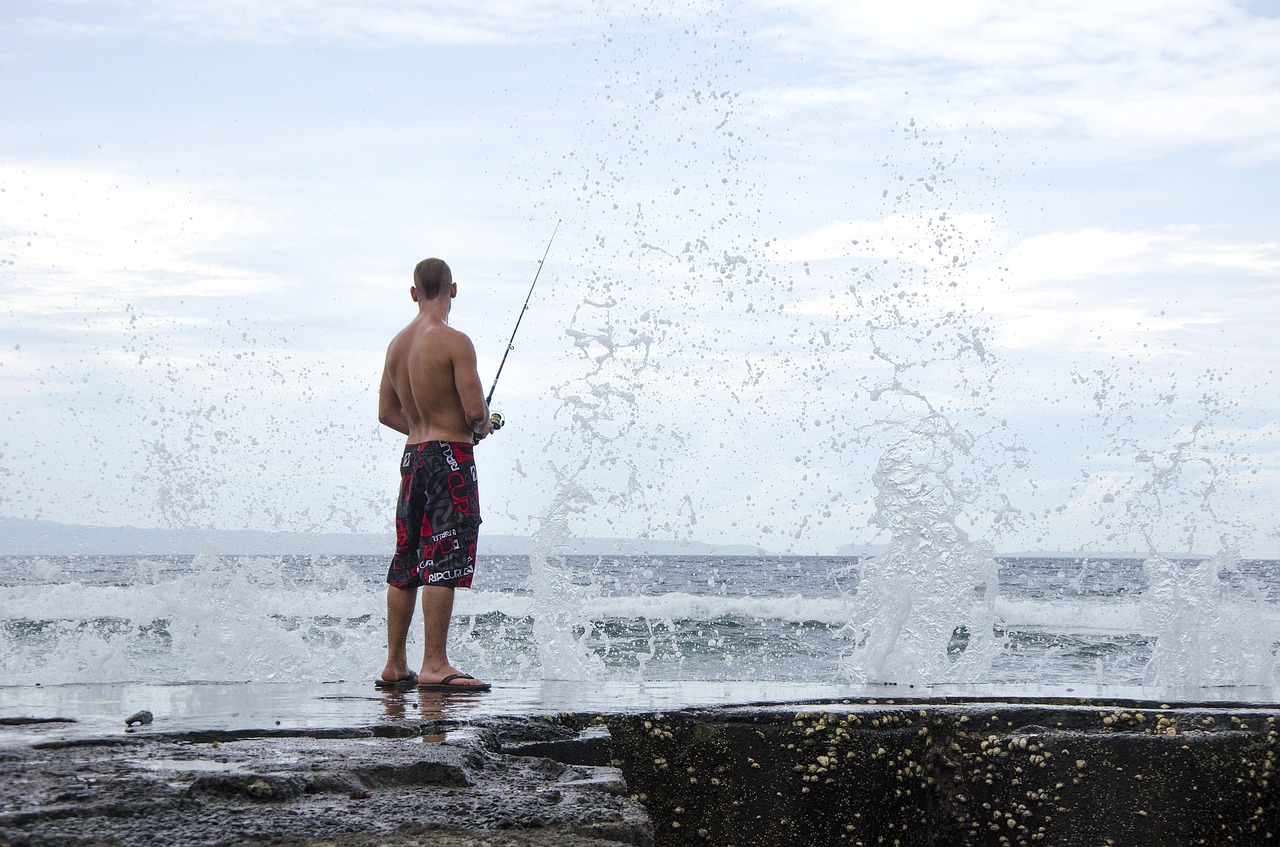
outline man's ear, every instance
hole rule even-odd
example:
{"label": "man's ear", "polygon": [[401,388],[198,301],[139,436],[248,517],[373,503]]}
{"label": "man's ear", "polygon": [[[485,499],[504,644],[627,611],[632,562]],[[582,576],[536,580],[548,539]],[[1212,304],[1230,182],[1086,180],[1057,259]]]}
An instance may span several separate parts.
{"label": "man's ear", "polygon": [[450,298],[456,298],[457,291],[457,287],[456,282],[451,282],[450,293]]}
{"label": "man's ear", "polygon": [[416,286],[411,286],[410,289],[411,298],[415,303],[418,302],[419,296]]}

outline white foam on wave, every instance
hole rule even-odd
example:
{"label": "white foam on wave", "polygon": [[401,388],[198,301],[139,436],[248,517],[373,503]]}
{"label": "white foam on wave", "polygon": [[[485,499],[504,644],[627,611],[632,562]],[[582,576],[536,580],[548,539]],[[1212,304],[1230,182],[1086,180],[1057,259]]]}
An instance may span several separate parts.
{"label": "white foam on wave", "polygon": [[604,618],[712,621],[729,618],[744,620],[769,620],[797,623],[814,622],[840,626],[849,619],[850,603],[846,598],[820,599],[796,595],[769,598],[755,597],[704,596],[680,592],[643,596],[619,596],[598,598],[593,605],[594,612]]}
{"label": "white foam on wave", "polygon": [[[684,592],[671,592],[657,595],[619,595],[591,596],[587,619],[712,621],[726,619],[843,625],[849,618],[851,602],[848,598],[813,598],[796,594],[778,597],[735,597],[720,595],[701,595]],[[533,617],[537,600],[531,595],[496,591],[470,591],[459,593],[454,614],[469,615],[496,613],[512,618]]]}
{"label": "white foam on wave", "polygon": [[[81,622],[113,618],[144,624],[187,617],[200,608],[209,609],[175,582],[124,587],[64,583],[51,585],[0,587],[0,614],[5,620],[19,617],[34,622]],[[702,621],[729,619],[841,625],[850,619],[851,598],[813,598],[796,594],[778,597],[739,597],[672,592],[658,595],[616,595],[592,597],[591,616],[595,619],[648,619]],[[998,622],[1009,628],[1083,634],[1140,634],[1151,628],[1143,622],[1140,600],[1043,600],[997,597],[994,604]],[[254,591],[253,609],[267,618],[294,620],[301,618],[373,619],[381,623],[385,610],[382,592],[365,590],[337,591],[275,588]],[[454,608],[457,616],[497,614],[510,618],[527,618],[534,614],[535,599],[527,593],[473,590],[458,593]],[[1248,614],[1253,621],[1280,625],[1280,606],[1240,602],[1233,614]]]}
{"label": "white foam on wave", "polygon": [[[212,597],[200,597],[182,589],[179,582],[123,587],[63,583],[54,585],[24,586],[0,588],[0,610],[5,618],[14,617],[10,610],[21,610],[21,616],[32,621],[89,621],[106,618],[117,618],[136,621],[150,621],[202,614],[201,610],[220,603]],[[324,616],[348,618],[384,614],[382,595],[341,594],[283,589],[269,589],[256,591],[251,606],[267,617],[319,617]]]}
{"label": "white foam on wave", "polygon": [[382,602],[357,586],[349,570],[320,568],[314,586],[293,588],[284,583],[288,568],[279,560],[200,556],[182,578],[159,578],[123,586],[86,584],[72,581],[48,585],[0,588],[0,610],[6,648],[0,667],[5,679],[14,683],[96,681],[323,681],[347,676],[357,667],[373,664],[367,654],[381,628]]}
{"label": "white foam on wave", "polygon": [[1139,633],[1143,630],[1139,605],[1136,601],[1110,601],[1101,599],[1081,600],[1037,600],[997,597],[994,604],[998,620],[1009,629],[1090,635],[1113,635]]}
{"label": "white foam on wave", "polygon": [[[1139,594],[1134,599],[1120,601],[1097,598],[1089,600],[1035,600],[998,597],[995,606],[999,619],[1010,629],[1084,635],[1132,635],[1155,636],[1160,634],[1162,627],[1148,612],[1149,601]],[[1248,626],[1269,631],[1280,631],[1280,606],[1246,598],[1238,598],[1230,601],[1221,601],[1212,620],[1247,622]]]}

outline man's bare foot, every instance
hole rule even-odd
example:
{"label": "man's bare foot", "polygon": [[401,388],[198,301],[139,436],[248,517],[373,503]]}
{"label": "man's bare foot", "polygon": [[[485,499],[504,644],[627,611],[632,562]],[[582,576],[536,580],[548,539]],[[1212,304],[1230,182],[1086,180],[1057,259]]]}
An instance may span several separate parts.
{"label": "man's bare foot", "polygon": [[418,686],[420,690],[453,691],[487,691],[491,688],[489,684],[461,672],[451,666],[446,666],[443,670],[439,669],[425,670],[418,673]]}
{"label": "man's bare foot", "polygon": [[405,666],[401,669],[397,669],[389,664],[382,672],[379,679],[375,681],[376,688],[385,689],[401,690],[414,687],[418,681],[417,675]]}

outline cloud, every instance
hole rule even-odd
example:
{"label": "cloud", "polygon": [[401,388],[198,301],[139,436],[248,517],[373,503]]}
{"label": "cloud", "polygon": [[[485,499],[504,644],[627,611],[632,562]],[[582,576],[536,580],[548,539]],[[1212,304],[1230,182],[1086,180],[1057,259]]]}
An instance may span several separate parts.
{"label": "cloud", "polygon": [[795,0],[782,11],[761,1],[726,7],[668,2],[604,5],[583,0],[555,0],[482,2],[393,0],[354,4],[339,0],[139,0],[133,4],[87,0],[73,4],[47,2],[34,7],[48,14],[11,19],[8,27],[39,36],[108,37],[116,35],[265,43],[476,46],[557,42],[613,31],[611,25],[644,16],[647,26],[676,28],[704,22],[722,38],[751,44],[762,61],[803,60],[809,72],[782,85],[768,84],[757,93],[764,113],[792,115],[799,110],[851,110],[877,123],[904,107],[903,92],[911,92],[910,105],[940,125],[979,122],[1002,130],[1046,133],[1054,148],[1091,139],[1086,157],[1139,158],[1163,150],[1214,144],[1225,161],[1250,163],[1280,158],[1280,24],[1225,0],[1179,0],[1130,2],[1047,0],[1015,4],[976,0],[960,3],[918,0],[889,4],[840,0]]}
{"label": "cloud", "polygon": [[[102,0],[86,0],[75,4],[76,17],[61,14],[55,17],[31,17],[24,26],[46,35],[58,32],[69,35],[109,35],[141,32],[148,35],[264,43],[314,41],[375,46],[391,44],[490,45],[564,38],[600,16],[596,5],[586,0],[541,0],[537,2],[442,0],[387,0],[375,3],[353,3],[342,0],[273,0],[265,3],[252,0],[147,0],[126,4]],[[52,9],[65,8],[64,4],[48,4]],[[106,20],[88,22],[89,17]]]}
{"label": "cloud", "polygon": [[[997,216],[978,212],[925,211],[870,220],[837,221],[810,232],[776,240],[767,247],[772,261],[830,263],[830,275],[815,283],[814,293],[800,296],[788,311],[805,314],[825,314],[845,308],[829,294],[831,278],[861,288],[889,262],[890,279],[910,279],[909,266],[933,271],[932,283],[912,283],[928,293],[932,309],[946,311],[962,301],[980,304],[1001,345],[1015,349],[1032,348],[1138,354],[1145,358],[1160,355],[1190,355],[1190,348],[1208,329],[1230,325],[1237,344],[1257,344],[1267,333],[1265,321],[1274,299],[1258,292],[1280,287],[1280,242],[1243,240],[1238,231],[1225,227],[1181,226],[1125,231],[1093,227],[1043,233],[1018,241]],[[911,308],[920,315],[926,303],[916,299]]]}
{"label": "cloud", "polygon": [[158,295],[223,296],[261,292],[289,285],[284,279],[218,258],[235,255],[237,239],[262,237],[269,230],[266,220],[251,206],[217,194],[213,186],[148,179],[110,170],[33,164],[0,164],[0,180],[6,200],[0,208],[0,288],[5,291],[6,304],[13,312],[46,312],[62,308],[70,296],[117,300]]}
{"label": "cloud", "polygon": [[911,105],[941,123],[979,121],[1002,130],[1031,130],[1108,142],[1090,152],[1115,158],[1206,144],[1226,146],[1225,158],[1253,161],[1277,155],[1280,118],[1280,21],[1253,16],[1225,0],[1117,3],[1052,0],[1015,4],[988,2],[949,3],[918,0],[892,4],[848,3],[837,0],[796,0],[786,16],[772,16],[759,42],[829,70],[825,76],[765,94],[784,109],[802,104],[868,108],[885,113],[903,107],[903,92],[911,92]]}
{"label": "cloud", "polygon": [[1280,242],[1233,243],[1214,240],[1212,230],[1172,228],[1150,231],[1112,231],[1093,227],[1067,232],[1052,232],[1031,237],[1017,244],[1004,260],[1012,278],[1024,286],[1050,281],[1089,280],[1109,276],[1179,270],[1193,270],[1267,277],[1280,276]]}
{"label": "cloud", "polygon": [[978,212],[955,212],[940,209],[909,213],[898,213],[879,220],[859,220],[837,221],[813,232],[774,241],[771,247],[772,258],[785,261],[813,261],[831,259],[865,257],[926,264],[942,263],[949,266],[954,260],[969,262],[977,249],[987,253],[991,244],[1004,238],[1005,234],[996,216]]}
{"label": "cloud", "polygon": [[1259,288],[1280,286],[1280,243],[1232,241],[1232,232],[1206,228],[1165,228],[1157,230],[1114,231],[1089,227],[1081,230],[1045,233],[1018,242],[1002,261],[1011,290],[990,304],[998,316],[1001,343],[1016,348],[1089,349],[1140,356],[1190,355],[1213,336],[1229,329],[1235,344],[1244,348],[1264,342],[1275,297],[1259,295]]}

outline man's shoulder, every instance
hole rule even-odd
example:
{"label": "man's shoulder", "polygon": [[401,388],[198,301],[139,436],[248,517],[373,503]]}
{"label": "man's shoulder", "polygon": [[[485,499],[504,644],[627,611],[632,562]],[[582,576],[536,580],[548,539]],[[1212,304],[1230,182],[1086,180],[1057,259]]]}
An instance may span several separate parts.
{"label": "man's shoulder", "polygon": [[397,340],[401,339],[429,337],[434,340],[441,340],[467,337],[463,332],[442,321],[418,317],[406,324],[393,339],[393,343]]}
{"label": "man's shoulder", "polygon": [[447,339],[451,343],[465,346],[469,348],[473,345],[469,336],[464,332],[445,323],[441,328],[443,334],[439,337],[443,340]]}
{"label": "man's shoulder", "polygon": [[429,348],[450,353],[469,351],[474,350],[474,345],[466,333],[441,322],[424,322],[414,321],[402,329],[391,341],[388,350],[394,354],[399,351],[407,352],[417,348]]}

